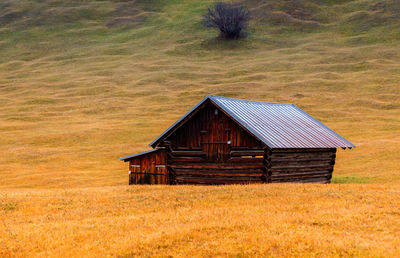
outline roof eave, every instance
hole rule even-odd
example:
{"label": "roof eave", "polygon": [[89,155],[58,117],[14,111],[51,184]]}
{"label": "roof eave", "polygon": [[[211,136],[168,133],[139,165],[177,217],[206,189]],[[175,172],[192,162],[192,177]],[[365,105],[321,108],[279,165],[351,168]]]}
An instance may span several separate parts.
{"label": "roof eave", "polygon": [[335,148],[341,148],[343,149],[347,148],[352,149],[350,148],[355,148],[356,146],[346,139],[328,127],[318,120],[316,119],[312,116],[294,104],[291,104],[295,107],[301,112],[303,113],[317,123],[335,135],[343,141],[347,143],[349,145],[342,146],[338,146]]}
{"label": "roof eave", "polygon": [[119,158],[119,160],[126,162],[134,158],[135,158],[148,154],[161,150],[162,149],[152,149],[150,150],[149,150],[142,152],[137,153],[127,156]]}

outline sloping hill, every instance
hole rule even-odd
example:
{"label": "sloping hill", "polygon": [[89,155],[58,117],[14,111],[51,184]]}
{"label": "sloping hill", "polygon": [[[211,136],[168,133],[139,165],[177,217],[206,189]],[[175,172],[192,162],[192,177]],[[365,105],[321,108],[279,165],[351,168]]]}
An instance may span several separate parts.
{"label": "sloping hill", "polygon": [[201,16],[212,2],[188,0],[184,1],[115,1],[7,0],[0,3],[0,154],[0,187],[65,187],[126,184],[126,167],[117,158],[146,148],[147,144],[205,95],[212,94],[266,101],[293,102],[357,145],[356,150],[340,152],[334,174],[334,182],[399,182],[398,165],[396,161],[400,159],[399,83],[400,77],[400,6],[398,0],[332,1],[277,0],[261,1],[246,0],[253,14],[247,38],[240,41],[220,41],[215,39],[216,32],[204,29],[200,23]]}

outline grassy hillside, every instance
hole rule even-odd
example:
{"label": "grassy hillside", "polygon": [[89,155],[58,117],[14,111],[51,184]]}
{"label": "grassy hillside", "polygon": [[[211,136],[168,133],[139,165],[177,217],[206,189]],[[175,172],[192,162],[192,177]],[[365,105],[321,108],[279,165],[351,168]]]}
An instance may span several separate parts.
{"label": "grassy hillside", "polygon": [[400,51],[400,8],[396,0],[338,1],[306,1],[298,0],[246,1],[253,14],[247,38],[240,41],[220,41],[215,39],[217,32],[204,29],[200,24],[201,16],[212,1],[111,1],[5,0],[0,5],[0,166],[1,187],[57,187],[118,185],[127,183],[126,166],[117,160],[118,157],[147,149],[147,144],[208,93],[247,99],[277,102],[293,102],[357,145],[355,150],[339,152],[334,174],[334,182],[388,182],[399,181],[400,135],[399,107]]}

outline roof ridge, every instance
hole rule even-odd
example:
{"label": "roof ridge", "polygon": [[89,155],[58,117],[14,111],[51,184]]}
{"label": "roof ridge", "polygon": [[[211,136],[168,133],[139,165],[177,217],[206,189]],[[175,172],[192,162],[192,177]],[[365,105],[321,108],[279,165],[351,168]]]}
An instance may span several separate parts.
{"label": "roof ridge", "polygon": [[292,103],[288,103],[272,102],[260,101],[248,100],[235,98],[222,96],[214,95],[208,95],[207,97],[211,99],[217,98],[228,99],[236,101],[246,102],[250,103],[263,104],[268,104],[285,105],[292,105],[296,106],[296,105]]}

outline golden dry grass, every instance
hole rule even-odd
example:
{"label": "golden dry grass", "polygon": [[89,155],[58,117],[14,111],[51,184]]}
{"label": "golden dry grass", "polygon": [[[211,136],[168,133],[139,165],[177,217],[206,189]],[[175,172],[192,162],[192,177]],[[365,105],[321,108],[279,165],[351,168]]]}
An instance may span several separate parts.
{"label": "golden dry grass", "polygon": [[[128,28],[106,27],[118,14],[117,1],[6,0],[0,3],[0,9],[23,15],[5,24],[3,15],[0,19],[0,256],[169,256],[269,256],[399,256],[400,121],[400,13],[397,2],[392,0],[334,1],[285,1],[300,4],[295,8],[311,10],[319,28],[303,28],[304,22],[291,19],[290,23],[273,24],[258,17],[251,24],[248,38],[237,42],[222,42],[214,39],[215,33],[202,28],[199,22],[201,15],[210,2],[190,0],[180,1],[135,1],[139,4],[130,6],[133,26]],[[345,151],[339,150],[332,185],[304,185],[298,184],[209,187],[127,186],[127,166],[117,158],[147,149],[146,145],[207,94],[211,94],[265,101],[294,103],[355,144],[357,148]],[[248,1],[249,6],[261,16],[266,1]],[[280,1],[269,1],[280,8],[275,13],[287,11]]]}
{"label": "golden dry grass", "polygon": [[398,186],[348,184],[344,185],[311,185],[280,184],[274,185],[224,186],[195,187],[191,186],[129,186],[71,189],[67,190],[36,190],[0,191],[0,256],[43,256],[103,257],[108,256],[188,256],[206,257],[221,256],[274,256],[341,257],[345,256],[382,257],[395,257],[399,255],[400,237],[400,190]]}

